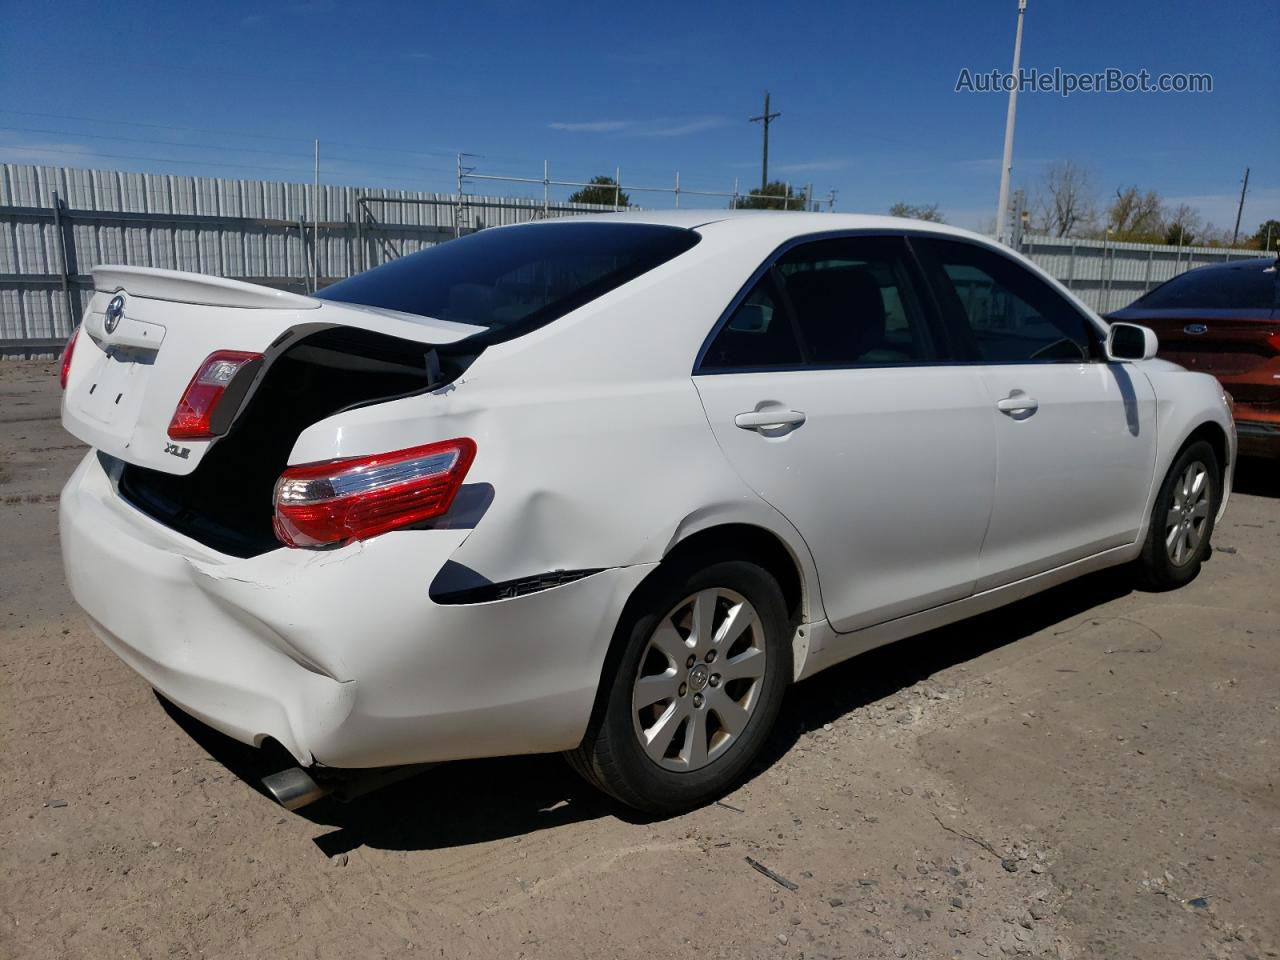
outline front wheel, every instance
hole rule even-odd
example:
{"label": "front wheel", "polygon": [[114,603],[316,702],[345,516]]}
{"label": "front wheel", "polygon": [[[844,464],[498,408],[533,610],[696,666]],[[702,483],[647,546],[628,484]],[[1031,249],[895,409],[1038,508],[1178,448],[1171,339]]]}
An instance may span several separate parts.
{"label": "front wheel", "polygon": [[1194,579],[1211,548],[1210,540],[1221,496],[1219,463],[1211,445],[1204,441],[1196,441],[1186,447],[1174,461],[1155,500],[1147,536],[1139,562],[1141,574],[1148,585],[1159,590],[1179,587]]}
{"label": "front wheel", "polygon": [[631,605],[618,629],[622,650],[611,676],[604,677],[606,701],[579,748],[567,755],[572,766],[590,782],[630,806],[652,813],[669,814],[714,801],[734,784],[760,750],[775,721],[791,672],[791,627],[777,581],[755,563],[735,560],[686,565],[660,572]]}

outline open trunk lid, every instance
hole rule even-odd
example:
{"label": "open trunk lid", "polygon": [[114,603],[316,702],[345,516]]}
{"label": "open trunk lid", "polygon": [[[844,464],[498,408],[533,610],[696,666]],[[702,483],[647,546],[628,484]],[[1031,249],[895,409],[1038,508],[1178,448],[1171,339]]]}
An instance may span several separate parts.
{"label": "open trunk lid", "polygon": [[191,474],[217,440],[175,441],[168,436],[169,423],[190,380],[210,354],[224,350],[261,354],[264,359],[236,400],[246,402],[275,359],[306,336],[337,328],[351,328],[428,346],[450,345],[485,328],[360,305],[325,301],[245,282],[177,271],[121,266],[98,266],[93,271],[95,291],[83,319],[62,404],[63,427],[83,442],[127,463],[177,475]]}

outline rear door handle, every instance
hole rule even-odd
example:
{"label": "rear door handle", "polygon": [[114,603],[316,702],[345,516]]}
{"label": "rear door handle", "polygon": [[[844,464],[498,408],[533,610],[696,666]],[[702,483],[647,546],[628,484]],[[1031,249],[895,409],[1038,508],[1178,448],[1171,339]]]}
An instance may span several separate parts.
{"label": "rear door handle", "polygon": [[772,428],[791,427],[798,427],[806,421],[806,414],[800,411],[781,409],[764,409],[740,413],[734,418],[735,425],[743,429],[759,431]]}
{"label": "rear door handle", "polygon": [[1014,391],[1010,396],[999,400],[996,405],[1001,412],[1011,416],[1022,414],[1029,416],[1038,410],[1038,402],[1033,398],[1024,394],[1020,391]]}

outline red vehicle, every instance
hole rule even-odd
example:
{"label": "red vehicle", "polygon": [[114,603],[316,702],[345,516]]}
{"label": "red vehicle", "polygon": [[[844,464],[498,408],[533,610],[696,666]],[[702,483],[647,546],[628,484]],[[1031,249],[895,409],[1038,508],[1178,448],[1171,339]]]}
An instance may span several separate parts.
{"label": "red vehicle", "polygon": [[1107,315],[1106,320],[1146,325],[1158,334],[1160,356],[1190,369],[1214,374],[1233,398],[1240,454],[1280,458],[1280,284],[1278,280],[1280,260],[1262,258],[1197,268],[1170,279],[1123,309]]}

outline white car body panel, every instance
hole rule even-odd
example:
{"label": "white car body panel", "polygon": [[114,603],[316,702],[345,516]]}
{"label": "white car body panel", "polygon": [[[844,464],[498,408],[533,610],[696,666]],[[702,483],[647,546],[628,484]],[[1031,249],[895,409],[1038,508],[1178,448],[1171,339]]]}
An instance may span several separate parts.
{"label": "white car body panel", "polygon": [[1121,363],[991,365],[980,369],[988,411],[1000,400],[1020,392],[1040,404],[1034,414],[1024,420],[994,412],[998,459],[994,509],[983,547],[978,593],[1133,541],[1142,524],[1156,450],[1155,394],[1148,380]]}
{"label": "white car body panel", "polygon": [[[163,439],[176,402],[199,363],[215,349],[247,350],[272,357],[307,331],[342,325],[433,345],[459,341],[478,328],[167,272],[101,268],[70,374],[63,415],[65,427],[95,448],[67,484],[61,503],[61,535],[69,585],[108,645],[159,691],[202,720],[244,742],[278,739],[300,762],[359,767],[572,748],[586,729],[620,614],[638,585],[687,538],[735,524],[775,536],[795,565],[803,594],[793,646],[797,679],[865,650],[970,615],[1137,554],[1159,482],[1191,430],[1213,423],[1225,433],[1234,465],[1234,429],[1215,380],[1158,361],[1023,368],[965,365],[694,377],[693,362],[710,329],[763,261],[796,236],[830,232],[925,233],[991,244],[963,231],[882,217],[684,211],[597,218],[696,227],[703,240],[687,252],[538,330],[487,348],[459,379],[433,391],[348,409],[304,428],[292,446],[291,465],[376,453],[465,436],[478,446],[465,484],[492,489],[491,503],[430,529],[401,530],[327,552],[279,548],[245,559],[224,555],[163,525],[120,497],[112,474],[119,460],[176,475],[194,472],[209,444],[192,443],[186,460],[163,453]],[[599,571],[571,582],[510,599],[456,604],[433,601],[430,587],[441,577],[498,585],[555,571]],[[775,439],[737,428],[732,417],[770,399],[807,413],[804,427]],[[993,405],[1015,387],[1037,396],[1042,408],[1026,422],[1011,421]],[[107,301],[121,287],[129,295],[125,319],[112,335],[101,326]],[[105,413],[86,397],[94,382],[113,384],[122,401]],[[109,355],[120,349],[149,349],[161,344],[146,371]],[[1046,499],[1069,505],[1045,517]],[[551,223],[497,229],[554,229]]]}
{"label": "white car body panel", "polygon": [[[861,369],[853,377],[845,370],[711,374],[695,378],[709,421],[722,450],[749,486],[797,526],[816,557],[826,613],[834,630],[849,631],[969,596],[979,576],[979,555],[992,511],[996,461],[995,424],[979,378],[971,368],[955,366]],[[736,426],[735,416],[769,404],[806,413],[800,427],[770,435]]]}

